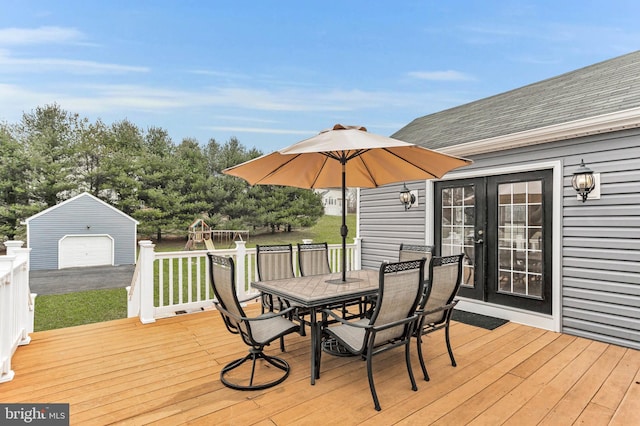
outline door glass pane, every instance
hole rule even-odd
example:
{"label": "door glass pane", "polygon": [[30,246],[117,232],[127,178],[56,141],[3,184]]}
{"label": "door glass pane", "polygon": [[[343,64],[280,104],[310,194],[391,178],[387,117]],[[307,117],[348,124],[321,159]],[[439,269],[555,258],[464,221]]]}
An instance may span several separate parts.
{"label": "door glass pane", "polygon": [[506,183],[498,185],[498,291],[504,293],[536,298],[542,298],[542,211],[542,184],[540,180],[526,182]]}
{"label": "door glass pane", "polygon": [[473,287],[475,280],[475,270],[474,266],[475,254],[475,190],[473,184],[461,187],[443,188],[441,192],[442,206],[441,252],[442,256],[446,256],[464,253],[465,257],[463,268],[462,286]]}

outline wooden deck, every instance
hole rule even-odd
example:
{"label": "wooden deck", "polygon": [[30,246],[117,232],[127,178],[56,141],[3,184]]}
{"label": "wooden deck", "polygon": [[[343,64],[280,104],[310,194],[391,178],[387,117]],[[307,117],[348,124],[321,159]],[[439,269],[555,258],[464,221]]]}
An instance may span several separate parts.
{"label": "wooden deck", "polygon": [[[291,375],[282,385],[262,391],[240,392],[224,387],[218,379],[221,366],[246,353],[246,347],[225,329],[217,312],[209,311],[156,321],[144,326],[136,319],[127,319],[32,334],[32,343],[18,349],[14,357],[15,380],[0,385],[0,402],[70,403],[71,425],[132,424],[198,424],[271,425],[339,423],[343,425],[360,424],[435,424],[522,425],[535,424],[640,425],[640,351],[510,323],[491,331],[459,323],[452,324],[452,341],[459,366],[450,366],[442,332],[429,334],[424,342],[431,382],[423,382],[414,349],[414,367],[419,391],[411,391],[401,350],[387,352],[374,359],[374,375],[382,407],[381,413],[374,410],[368,387],[365,363],[355,358],[322,357],[321,377],[313,387],[309,382],[309,338],[295,335],[287,337],[287,352],[281,355],[292,365]],[[272,345],[267,352],[279,354],[278,345]]]}

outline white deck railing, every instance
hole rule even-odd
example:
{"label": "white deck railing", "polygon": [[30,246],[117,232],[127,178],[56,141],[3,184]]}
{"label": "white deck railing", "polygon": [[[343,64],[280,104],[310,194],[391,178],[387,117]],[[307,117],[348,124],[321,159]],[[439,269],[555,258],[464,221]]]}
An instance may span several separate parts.
{"label": "white deck railing", "polygon": [[[212,306],[213,296],[209,280],[207,250],[195,251],[155,252],[152,241],[139,241],[139,255],[131,285],[128,289],[128,317],[139,316],[142,323],[152,323],[158,318],[171,316],[182,313],[198,311]],[[240,300],[250,297],[256,293],[250,286],[251,281],[257,280],[256,256],[256,248],[246,249],[244,241],[236,241],[236,249],[213,250],[210,252],[220,255],[233,257],[236,268],[236,290]],[[355,243],[346,246],[347,256],[347,270],[360,269],[360,244],[357,238]],[[329,263],[333,271],[341,271],[342,244],[333,244],[329,246]],[[297,254],[295,249],[293,263],[297,266]],[[300,272],[294,267],[296,275]]]}
{"label": "white deck railing", "polygon": [[7,254],[0,257],[0,383],[12,380],[15,374],[11,367],[12,356],[19,345],[27,345],[30,341],[29,333],[33,333],[34,317],[34,304],[35,294],[31,294],[29,288],[29,248],[22,248],[23,241],[10,241],[5,243]]}
{"label": "white deck railing", "polygon": [[[139,241],[140,251],[131,285],[128,289],[128,317],[139,316],[142,323],[150,323],[159,318],[205,309],[212,306],[213,296],[209,280],[207,251],[155,252],[152,241]],[[0,257],[0,383],[12,380],[15,374],[11,366],[12,357],[18,346],[29,344],[31,339],[29,335],[34,329],[35,294],[31,293],[29,287],[29,248],[22,248],[23,241],[6,241],[7,254]],[[235,249],[212,250],[215,254],[233,257],[236,265],[236,290],[240,299],[245,299],[255,294],[249,283],[257,279],[256,249],[246,249],[244,241],[237,241]],[[360,269],[360,242],[357,238],[355,243],[346,246],[348,270]],[[333,271],[341,271],[342,246],[338,244],[329,245],[329,261]],[[294,265],[297,265],[297,254],[294,249]]]}

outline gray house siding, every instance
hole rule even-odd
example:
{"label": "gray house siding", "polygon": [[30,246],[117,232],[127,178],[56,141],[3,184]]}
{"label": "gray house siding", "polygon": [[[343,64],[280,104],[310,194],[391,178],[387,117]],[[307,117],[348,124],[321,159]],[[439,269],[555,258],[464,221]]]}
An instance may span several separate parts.
{"label": "gray house siding", "polygon": [[418,205],[406,211],[399,200],[399,194],[402,189],[402,184],[385,185],[374,190],[361,189],[360,204],[360,237],[362,237],[362,267],[367,269],[376,268],[384,261],[397,261],[400,243],[425,244],[425,182],[407,182],[407,189],[418,191]]}
{"label": "gray house siding", "polygon": [[30,269],[35,270],[58,269],[58,245],[61,238],[67,235],[108,235],[113,238],[114,246],[114,265],[135,264],[137,222],[127,215],[88,195],[78,197],[53,207],[27,220],[28,228],[28,245],[31,249]]}
{"label": "gray house siding", "polygon": [[571,187],[570,180],[574,168],[565,167],[565,206],[563,210],[563,229],[562,320],[563,332],[640,349],[640,193],[637,189],[640,185],[640,132],[632,130],[589,139],[579,146],[589,167],[601,176],[601,200],[588,200],[584,203],[568,201],[575,198],[575,192]]}
{"label": "gray house siding", "polygon": [[[557,258],[561,259],[561,282],[553,285],[561,285],[561,302],[562,332],[640,349],[640,191],[640,130],[634,129],[579,138],[474,156],[474,164],[451,174],[447,177],[475,170],[479,171],[548,161],[561,160],[563,165],[562,204],[561,252]],[[419,231],[423,240],[425,228],[420,228],[420,219],[410,218],[404,211],[388,210],[388,216],[375,211],[383,206],[390,209],[397,198],[386,187],[361,191],[363,267],[372,267],[389,256],[402,240],[389,231],[406,227],[413,238]],[[571,178],[581,159],[596,173],[600,173],[600,199],[581,203],[571,185]],[[424,215],[424,205],[419,211]]]}

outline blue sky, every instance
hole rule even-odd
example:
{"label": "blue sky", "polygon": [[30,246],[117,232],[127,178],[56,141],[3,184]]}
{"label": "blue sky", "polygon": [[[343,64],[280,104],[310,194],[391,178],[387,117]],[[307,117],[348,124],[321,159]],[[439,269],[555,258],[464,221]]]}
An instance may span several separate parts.
{"label": "blue sky", "polygon": [[67,1],[0,0],[0,121],[14,123],[36,107],[56,103],[64,109],[95,121],[99,118],[109,124],[126,118],[144,129],[153,126],[165,128],[176,143],[189,136],[205,144],[211,137],[222,143],[234,135],[244,146],[257,148],[266,153],[310,137],[336,123],[366,126],[370,131],[389,136],[415,118],[503,92],[637,50],[640,45],[640,2],[635,0],[571,1],[555,0],[473,1],[415,0],[231,1],[95,0]]}

